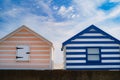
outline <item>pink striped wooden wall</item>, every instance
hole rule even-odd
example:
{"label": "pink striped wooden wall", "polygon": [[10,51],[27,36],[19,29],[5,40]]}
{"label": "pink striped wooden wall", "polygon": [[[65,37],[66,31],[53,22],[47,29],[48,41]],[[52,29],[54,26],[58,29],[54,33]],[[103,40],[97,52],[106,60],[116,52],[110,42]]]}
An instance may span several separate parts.
{"label": "pink striped wooden wall", "polygon": [[[48,41],[42,38],[44,37],[36,36],[36,32],[35,34],[28,29],[29,28],[23,27],[19,29],[14,33],[13,31],[12,35],[8,35],[7,37],[9,38],[6,38],[2,41],[0,43],[0,69],[52,69],[52,45],[47,42]],[[16,58],[16,47],[19,45],[28,45],[30,48],[30,57],[29,61],[17,61]]]}

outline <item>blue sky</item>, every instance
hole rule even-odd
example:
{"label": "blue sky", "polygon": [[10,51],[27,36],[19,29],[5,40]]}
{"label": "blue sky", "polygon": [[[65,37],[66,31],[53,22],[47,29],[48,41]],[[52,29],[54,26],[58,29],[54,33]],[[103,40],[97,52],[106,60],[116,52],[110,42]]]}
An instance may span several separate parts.
{"label": "blue sky", "polygon": [[32,29],[54,43],[55,50],[54,54],[56,63],[60,63],[63,61],[62,58],[62,52],[60,51],[61,45],[62,41],[63,42],[77,33],[81,31],[87,27],[92,24],[94,24],[100,28],[107,32],[115,37],[120,40],[120,0],[0,0],[0,38],[1,38],[19,27],[22,25],[25,25]]}

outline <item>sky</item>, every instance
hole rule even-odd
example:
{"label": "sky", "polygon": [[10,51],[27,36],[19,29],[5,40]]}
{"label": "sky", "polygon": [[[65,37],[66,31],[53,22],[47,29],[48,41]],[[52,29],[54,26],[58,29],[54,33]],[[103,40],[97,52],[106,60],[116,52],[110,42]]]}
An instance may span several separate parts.
{"label": "sky", "polygon": [[54,62],[54,63],[59,64],[61,64],[63,61],[63,52],[61,51],[62,43],[71,37],[83,30],[89,26],[93,24],[97,26],[99,28],[110,34],[116,38],[120,40],[120,0],[0,0],[0,38],[1,38],[13,31],[19,27],[23,25],[25,25],[36,32],[43,36],[54,44],[54,48],[55,48],[53,56]]}

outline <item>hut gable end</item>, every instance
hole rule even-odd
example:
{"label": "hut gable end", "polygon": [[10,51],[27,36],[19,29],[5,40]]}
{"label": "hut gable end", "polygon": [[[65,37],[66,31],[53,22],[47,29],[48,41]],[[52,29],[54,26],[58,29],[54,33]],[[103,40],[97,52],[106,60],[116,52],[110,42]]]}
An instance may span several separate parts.
{"label": "hut gable end", "polygon": [[93,25],[90,26],[81,32],[77,34],[63,43],[62,45],[62,49],[64,54],[64,68],[67,70],[120,70],[120,41],[108,34],[102,30]]}
{"label": "hut gable end", "polygon": [[87,43],[91,44],[94,43],[98,44],[103,43],[113,43],[120,44],[120,41],[110,35],[102,30],[98,28],[94,25],[92,25],[90,26],[81,32],[77,34],[71,38],[62,43],[62,49],[60,50],[63,50],[64,46],[68,44],[78,44],[78,43],[82,44]]}
{"label": "hut gable end", "polygon": [[[52,43],[40,35],[30,29],[24,25],[22,26],[16,30],[4,37],[0,40],[1,43],[4,42],[10,41],[8,42],[12,41],[10,42],[14,41],[18,41],[19,42],[20,41],[24,43],[24,41],[28,41],[28,42],[32,41],[30,42],[35,41],[37,41],[41,43],[46,43],[44,44],[52,46]],[[27,42],[25,42],[25,43],[26,43]]]}

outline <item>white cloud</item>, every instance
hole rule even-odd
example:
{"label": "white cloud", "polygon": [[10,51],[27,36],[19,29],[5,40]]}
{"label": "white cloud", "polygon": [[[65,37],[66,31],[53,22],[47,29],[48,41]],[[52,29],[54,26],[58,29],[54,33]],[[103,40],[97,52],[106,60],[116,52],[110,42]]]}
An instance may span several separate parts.
{"label": "white cloud", "polygon": [[45,2],[41,0],[37,0],[36,3],[38,6],[42,7],[41,10],[42,8],[42,12],[44,12],[51,18],[53,18],[53,15],[51,9],[49,5],[50,5],[51,0],[50,0],[45,3]]}
{"label": "white cloud", "polygon": [[21,14],[23,11],[24,13],[24,9],[23,8],[19,8],[15,7],[17,8],[13,8],[9,10],[4,12],[0,15],[5,16],[6,16],[6,15],[11,17],[15,17],[14,18]]}
{"label": "white cloud", "polygon": [[120,2],[120,0],[110,0],[110,2]]}
{"label": "white cloud", "polygon": [[67,9],[65,6],[61,6],[59,10],[58,11],[58,15],[60,15],[64,18],[69,18],[67,19],[72,18],[78,17],[79,16],[75,14],[75,10],[74,10],[73,6],[69,6]]}

